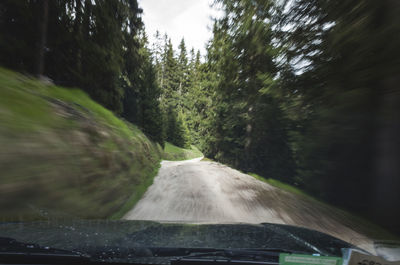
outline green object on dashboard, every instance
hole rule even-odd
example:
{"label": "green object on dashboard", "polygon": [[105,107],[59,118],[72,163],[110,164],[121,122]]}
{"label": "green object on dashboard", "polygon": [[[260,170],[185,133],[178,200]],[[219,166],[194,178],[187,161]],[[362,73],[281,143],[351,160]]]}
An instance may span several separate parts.
{"label": "green object on dashboard", "polygon": [[342,265],[343,260],[339,257],[319,256],[308,255],[298,254],[289,254],[281,253],[279,259],[279,264],[282,265],[303,265],[307,264],[314,265]]}

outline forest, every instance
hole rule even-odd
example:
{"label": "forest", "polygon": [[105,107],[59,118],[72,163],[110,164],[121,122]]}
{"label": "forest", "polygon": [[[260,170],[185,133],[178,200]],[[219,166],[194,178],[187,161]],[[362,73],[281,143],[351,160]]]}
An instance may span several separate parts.
{"label": "forest", "polygon": [[181,147],[197,146],[208,158],[234,167],[244,172],[251,172],[296,186],[318,198],[366,217],[400,235],[400,139],[400,2],[393,0],[353,0],[343,1],[321,0],[216,0],[213,5],[224,14],[213,21],[212,37],[207,44],[205,55],[186,45],[184,37],[178,47],[174,47],[168,35],[157,32],[155,42],[150,44],[141,16],[143,11],[135,0],[2,0],[0,4],[0,65],[5,67],[67,87],[84,89],[90,97],[119,116],[141,128],[150,138],[162,145],[167,141]]}

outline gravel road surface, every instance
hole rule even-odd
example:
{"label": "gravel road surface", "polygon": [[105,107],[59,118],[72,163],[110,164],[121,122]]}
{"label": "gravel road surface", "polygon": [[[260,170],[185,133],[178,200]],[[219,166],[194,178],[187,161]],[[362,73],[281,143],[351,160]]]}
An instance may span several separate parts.
{"label": "gravel road surface", "polygon": [[163,161],[158,175],[143,197],[132,210],[125,215],[122,219],[135,220],[151,220],[163,222],[208,223],[260,223],[265,222],[295,225],[313,229],[329,234],[364,248],[371,251],[371,240],[361,234],[357,229],[358,224],[348,218],[343,212],[314,200],[284,191],[231,168],[215,162],[203,161],[199,158],[185,161]]}

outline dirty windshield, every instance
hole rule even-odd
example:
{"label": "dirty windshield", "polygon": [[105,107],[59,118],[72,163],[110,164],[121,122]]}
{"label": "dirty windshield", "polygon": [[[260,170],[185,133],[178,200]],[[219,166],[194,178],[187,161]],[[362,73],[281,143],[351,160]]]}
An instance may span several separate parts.
{"label": "dirty windshield", "polygon": [[392,260],[400,259],[400,2],[391,0],[44,0],[1,0],[0,5],[0,262],[9,245],[20,252],[40,250],[77,251],[88,256],[101,253],[102,260],[129,257],[145,257],[170,256],[217,256],[243,259],[255,256],[262,260],[267,254],[258,252],[225,252],[229,250],[268,251],[275,263],[280,253],[290,253],[342,257],[343,249],[353,249]]}

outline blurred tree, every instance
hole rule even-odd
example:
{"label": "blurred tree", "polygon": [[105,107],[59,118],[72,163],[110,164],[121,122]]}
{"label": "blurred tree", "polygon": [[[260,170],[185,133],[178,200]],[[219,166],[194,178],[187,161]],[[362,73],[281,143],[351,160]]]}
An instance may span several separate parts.
{"label": "blurred tree", "polygon": [[6,0],[0,2],[0,63],[4,66],[20,71],[34,73],[35,69],[35,55],[37,55],[37,44],[39,40],[38,27],[39,29],[39,18],[42,17],[38,15],[41,10],[40,5],[37,1],[22,1]]}
{"label": "blurred tree", "polygon": [[284,56],[293,67],[295,74],[285,76],[284,85],[287,91],[292,91],[291,99],[285,106],[299,129],[292,132],[294,152],[298,168],[298,178],[302,183],[303,187],[329,201],[364,214],[400,233],[398,210],[395,209],[400,202],[398,190],[400,186],[398,159],[400,147],[398,137],[393,137],[400,133],[398,120],[393,118],[400,115],[400,111],[395,105],[400,102],[400,92],[398,88],[400,57],[397,47],[400,43],[399,3],[390,0],[378,1],[369,0],[353,1],[327,1],[302,0],[293,2],[286,2],[288,12],[282,12],[279,36],[285,51]]}

